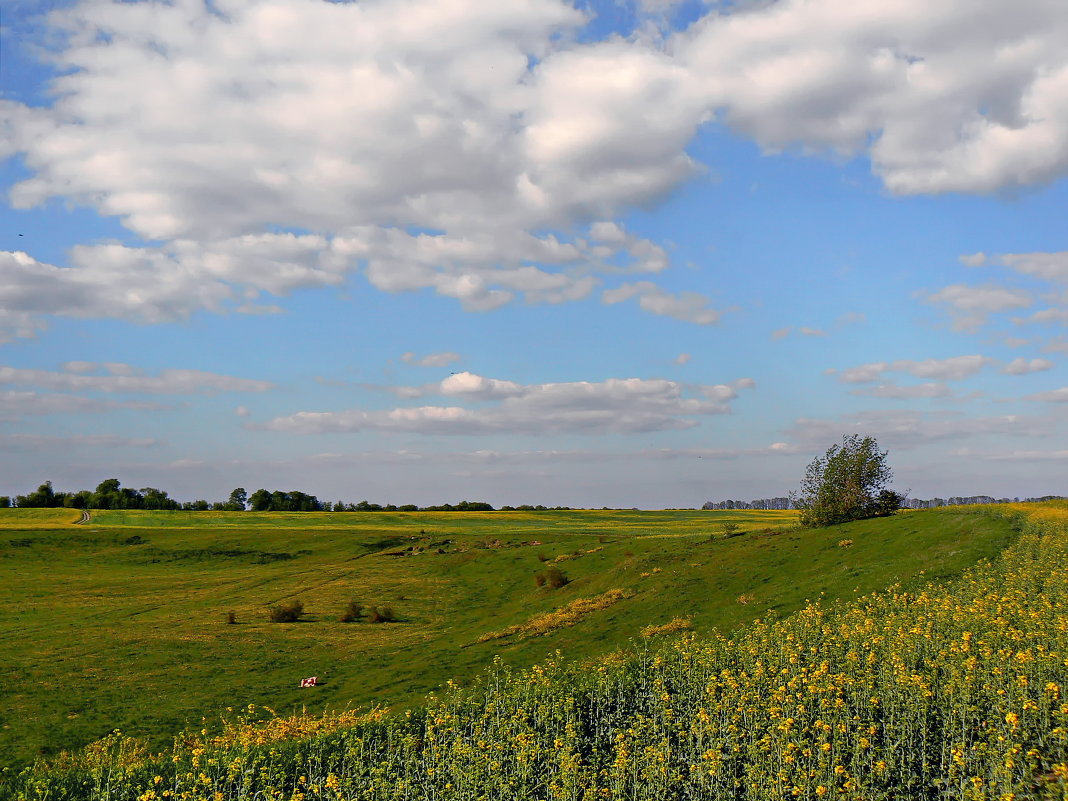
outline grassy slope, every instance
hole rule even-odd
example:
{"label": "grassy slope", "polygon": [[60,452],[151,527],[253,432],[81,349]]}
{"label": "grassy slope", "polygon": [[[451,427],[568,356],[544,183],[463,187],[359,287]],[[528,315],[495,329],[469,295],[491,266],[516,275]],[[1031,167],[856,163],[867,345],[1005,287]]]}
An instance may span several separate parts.
{"label": "grassy slope", "polygon": [[[0,609],[0,663],[7,691],[0,699],[0,762],[12,763],[95,739],[117,727],[161,741],[180,727],[229,706],[268,705],[284,712],[304,702],[314,709],[373,703],[413,703],[447,678],[467,679],[499,653],[512,665],[530,664],[556,648],[577,659],[624,645],[646,625],[692,615],[695,630],[730,630],[771,609],[787,614],[821,592],[834,599],[892,584],[954,575],[978,559],[998,554],[1014,536],[1005,520],[966,509],[919,512],[825,530],[774,532],[792,516],[774,512],[611,512],[380,514],[96,513],[89,525],[70,525],[80,515],[58,510],[0,510],[0,581],[10,601]],[[477,643],[479,636],[615,587],[632,591],[634,596],[550,636]],[[393,606],[405,621],[394,625],[342,624],[336,618],[348,599]],[[558,564],[573,581],[560,590],[537,589],[531,578],[545,566],[538,558],[582,553]],[[264,620],[265,605],[295,597],[305,602],[308,623],[271,625]],[[706,542],[724,520],[740,522],[744,537]],[[328,683],[312,691],[297,689],[298,678],[316,673]],[[425,552],[411,557],[377,554],[436,543]],[[227,610],[236,611],[240,625],[223,623]]]}

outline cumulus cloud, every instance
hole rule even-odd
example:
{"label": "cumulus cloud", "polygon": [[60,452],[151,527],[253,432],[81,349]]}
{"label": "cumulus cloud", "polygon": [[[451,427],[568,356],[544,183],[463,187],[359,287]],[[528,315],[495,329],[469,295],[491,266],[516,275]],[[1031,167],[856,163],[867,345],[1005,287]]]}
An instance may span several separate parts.
{"label": "cumulus cloud", "polygon": [[1004,264],[1017,272],[1050,281],[1068,283],[1068,250],[1059,252],[1046,252],[1003,254],[998,259]]}
{"label": "cumulus cloud", "polygon": [[674,359],[674,363],[678,365],[684,365],[689,363],[692,359],[692,354],[683,352],[678,354]]}
{"label": "cumulus cloud", "polygon": [[58,436],[19,434],[0,434],[0,446],[12,450],[65,450],[71,448],[102,448],[106,449],[123,448],[148,448],[160,446],[161,441],[151,438],[133,438],[110,434]]}
{"label": "cumulus cloud", "polygon": [[1037,393],[1030,395],[1024,397],[1027,400],[1060,403],[1068,403],[1068,387],[1063,387],[1058,389]]}
{"label": "cumulus cloud", "polygon": [[161,404],[148,402],[102,400],[76,395],[49,393],[40,393],[32,391],[2,390],[0,394],[0,421],[17,421],[28,416],[81,413],[98,413],[121,409],[160,410],[168,407]]}
{"label": "cumulus cloud", "polygon": [[959,257],[960,263],[968,267],[980,267],[986,264],[987,260],[986,254],[982,252],[978,252],[970,254],[964,254]]}
{"label": "cumulus cloud", "polygon": [[684,292],[674,295],[646,280],[622,285],[614,289],[606,290],[602,295],[602,301],[609,305],[616,304],[637,297],[640,309],[654,314],[671,317],[686,322],[702,325],[712,325],[720,320],[720,312],[708,307],[710,301],[706,296],[693,292]]}
{"label": "cumulus cloud", "polygon": [[406,352],[400,357],[403,362],[411,365],[425,367],[443,367],[461,360],[461,356],[457,353],[450,351],[441,352],[428,354],[422,357],[417,356],[412,352]]}
{"label": "cumulus cloud", "polygon": [[878,380],[887,372],[906,372],[918,378],[927,378],[941,380],[961,380],[977,373],[986,366],[994,364],[996,360],[979,355],[967,355],[943,359],[907,360],[897,360],[893,362],[875,362],[846,369],[837,374],[841,383],[863,383]]}
{"label": "cumulus cloud", "polygon": [[[76,249],[62,268],[14,251],[0,254],[0,337],[33,336],[49,315],[132,319],[151,323],[180,319],[197,310],[273,313],[279,308],[255,299],[308,287],[340,287],[355,270],[384,292],[431,289],[476,312],[514,302],[563,303],[588,297],[599,285],[598,273],[659,272],[669,265],[663,246],[626,232],[616,219],[624,209],[654,203],[703,168],[686,151],[700,125],[718,119],[767,147],[870,155],[874,170],[893,193],[984,192],[1052,180],[1068,166],[1068,19],[1049,0],[867,3],[842,14],[839,0],[788,0],[717,7],[681,34],[593,41],[577,35],[586,17],[564,0],[332,3],[309,0],[227,0],[224,12],[209,4],[81,0],[49,15],[56,65],[51,106],[0,101],[0,156],[18,155],[29,173],[10,193],[16,207],[29,208],[57,198],[113,218],[151,246],[94,245]],[[708,325],[718,317],[701,296],[653,288],[628,290],[644,310]],[[965,324],[1001,302],[945,289],[938,302],[981,305],[964,315]],[[663,14],[675,0],[642,0],[642,14]]]}
{"label": "cumulus cloud", "polygon": [[873,387],[854,390],[851,394],[891,399],[942,398],[954,396],[953,391],[945,384],[941,382],[928,382],[921,384],[909,386],[900,386],[891,382]]}
{"label": "cumulus cloud", "polygon": [[741,379],[729,384],[689,386],[663,379],[610,379],[600,382],[568,382],[525,385],[461,372],[440,383],[439,393],[462,400],[489,402],[474,408],[462,406],[427,406],[374,410],[353,409],[336,412],[302,412],[273,419],[262,427],[272,430],[305,433],[354,432],[365,430],[399,431],[427,434],[470,434],[513,433],[535,435],[558,433],[633,433],[688,428],[698,425],[694,417],[730,413],[730,404],[741,390],[756,386],[752,379]]}
{"label": "cumulus cloud", "polygon": [[[965,439],[986,435],[1033,437],[1048,437],[1057,429],[1058,421],[1049,417],[1014,415],[971,417],[955,412],[926,413],[908,410],[895,411],[881,410],[844,415],[833,419],[800,418],[787,432],[793,440],[808,448],[826,448],[828,444],[839,440],[844,432],[875,436],[882,446],[909,449],[934,441]],[[1068,390],[1064,398],[1068,401]]]}
{"label": "cumulus cloud", "polygon": [[726,123],[773,150],[795,145],[847,154],[869,151],[874,170],[893,193],[982,192],[1046,181],[1068,170],[1068,58],[1061,44],[1068,33],[1068,21],[1057,4],[1030,0],[1008,7],[997,0],[951,1],[932,6],[917,0],[866,3],[845,13],[837,0],[784,0],[772,4],[759,3],[733,14],[710,13],[676,43],[680,58],[693,69],[711,103],[722,108]]}
{"label": "cumulus cloud", "polygon": [[138,375],[129,365],[112,363],[100,366],[109,374],[103,375],[88,375],[89,371],[98,367],[94,363],[76,362],[74,368],[61,372],[0,366],[0,385],[32,386],[52,390],[104,392],[108,393],[185,394],[228,392],[265,392],[274,386],[269,382],[228,376],[199,370],[165,369],[157,376]]}
{"label": "cumulus cloud", "polygon": [[1031,306],[1033,302],[1032,296],[1027,291],[989,284],[984,286],[975,287],[956,283],[927,296],[927,302],[946,305],[954,318],[954,327],[959,330],[973,330],[985,323],[989,314]]}
{"label": "cumulus cloud", "polygon": [[1048,370],[1054,367],[1054,363],[1046,359],[1038,358],[1028,360],[1022,357],[1019,357],[1006,364],[1000,372],[1011,375],[1023,375]]}

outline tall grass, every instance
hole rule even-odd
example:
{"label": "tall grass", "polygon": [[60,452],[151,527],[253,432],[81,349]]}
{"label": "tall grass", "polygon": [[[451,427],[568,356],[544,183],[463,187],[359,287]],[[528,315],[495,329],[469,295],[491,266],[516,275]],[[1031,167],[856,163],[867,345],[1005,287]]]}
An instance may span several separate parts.
{"label": "tall grass", "polygon": [[791,618],[763,620],[734,637],[681,638],[584,665],[567,665],[559,657],[517,674],[496,663],[475,689],[452,688],[398,720],[380,714],[234,721],[218,736],[193,731],[176,740],[171,753],[149,758],[119,737],[81,762],[28,770],[8,784],[7,798],[208,799],[267,798],[384,801],[593,801],[598,798],[637,801],[759,801],[832,798],[859,801],[962,799],[1063,799],[1068,796],[1068,581],[1068,504],[1051,504],[1036,510],[1022,537],[996,563],[981,563],[949,586],[911,593],[895,588],[830,608],[814,602]]}

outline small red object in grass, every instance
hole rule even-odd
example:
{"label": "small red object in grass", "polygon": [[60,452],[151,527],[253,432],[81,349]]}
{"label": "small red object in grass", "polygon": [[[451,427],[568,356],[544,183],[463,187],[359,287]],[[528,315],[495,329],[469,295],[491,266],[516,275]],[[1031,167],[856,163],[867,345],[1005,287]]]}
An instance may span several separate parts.
{"label": "small red object in grass", "polygon": [[301,680],[300,685],[302,688],[307,687],[313,687],[317,685],[318,681],[317,677],[313,676],[314,677],[305,678]]}

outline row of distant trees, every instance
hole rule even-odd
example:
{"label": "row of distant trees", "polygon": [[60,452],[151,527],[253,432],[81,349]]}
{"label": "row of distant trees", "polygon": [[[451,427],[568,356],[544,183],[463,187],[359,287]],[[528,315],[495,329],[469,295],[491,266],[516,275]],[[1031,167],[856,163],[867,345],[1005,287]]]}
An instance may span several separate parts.
{"label": "row of distant trees", "polygon": [[[139,489],[122,487],[118,479],[110,478],[100,483],[95,490],[82,490],[74,492],[55,491],[51,481],[46,481],[33,492],[15,497],[0,496],[0,507],[97,509],[104,510],[279,511],[383,512],[412,511],[495,511],[490,503],[471,501],[422,507],[412,504],[396,505],[371,503],[365,500],[355,503],[321,501],[316,496],[299,491],[287,491],[258,489],[249,495],[244,487],[235,488],[226,501],[212,502],[205,500],[180,502],[170,497],[166,491],[150,487]],[[523,505],[519,506],[501,506],[501,511],[534,511],[563,510],[569,507],[548,507],[541,505]]]}

